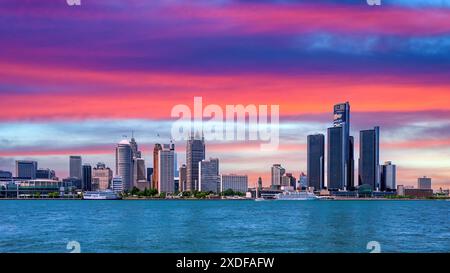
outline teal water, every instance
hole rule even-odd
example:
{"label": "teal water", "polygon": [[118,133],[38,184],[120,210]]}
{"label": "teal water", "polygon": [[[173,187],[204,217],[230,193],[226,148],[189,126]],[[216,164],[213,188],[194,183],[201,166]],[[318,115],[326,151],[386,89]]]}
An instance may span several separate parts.
{"label": "teal water", "polygon": [[68,241],[80,242],[81,252],[298,252],[370,252],[366,248],[368,241],[378,241],[382,252],[450,252],[450,202],[444,201],[306,201],[302,202],[280,201],[255,202],[250,201],[133,201],[37,200],[1,200],[0,205],[2,216],[0,222],[0,252],[70,252],[66,248]]}

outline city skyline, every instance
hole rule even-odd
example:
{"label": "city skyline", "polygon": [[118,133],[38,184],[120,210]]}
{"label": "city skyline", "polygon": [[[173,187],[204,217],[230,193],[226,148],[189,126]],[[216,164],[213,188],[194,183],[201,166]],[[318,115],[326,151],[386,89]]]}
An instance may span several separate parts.
{"label": "city skyline", "polygon": [[[450,80],[447,75],[450,68],[448,7],[437,1],[398,1],[375,8],[360,4],[329,0],[322,3],[304,0],[299,3],[220,1],[212,0],[193,4],[162,1],[136,3],[85,2],[81,8],[69,7],[62,1],[4,4],[0,9],[0,13],[6,22],[0,26],[3,39],[0,47],[0,170],[14,171],[16,159],[39,161],[39,167],[53,169],[60,178],[68,176],[67,158],[71,155],[81,155],[85,163],[105,162],[111,169],[116,165],[111,152],[125,133],[130,134],[134,130],[146,163],[150,162],[154,143],[167,143],[170,139],[170,109],[177,104],[191,105],[194,96],[202,96],[205,104],[257,104],[280,105],[280,145],[277,151],[261,152],[259,142],[208,142],[207,157],[220,157],[220,168],[223,173],[246,173],[249,177],[249,186],[253,186],[260,175],[265,185],[270,185],[270,167],[277,162],[297,177],[306,170],[307,134],[325,134],[334,115],[329,111],[334,103],[350,101],[352,105],[352,124],[350,135],[355,137],[354,157],[356,174],[359,156],[359,131],[381,126],[379,162],[392,161],[396,166],[397,184],[415,185],[418,177],[433,177],[433,188],[450,188]],[[185,156],[185,142],[175,142],[179,166]]]}
{"label": "city skyline", "polygon": [[[393,190],[397,184],[397,176],[396,165],[389,160],[382,163],[379,158],[380,127],[376,126],[371,129],[361,130],[359,148],[358,171],[354,170],[355,143],[353,137],[344,131],[350,131],[351,123],[350,102],[334,104],[333,111],[333,127],[327,127],[327,137],[323,134],[307,135],[307,143],[312,146],[307,147],[307,156],[311,163],[307,163],[307,176],[309,167],[314,175],[307,178],[307,185],[317,190],[325,188],[333,190],[351,190],[364,184],[369,186],[374,190],[386,190],[386,185]],[[187,173],[189,169],[185,165],[190,161],[197,169],[193,172],[199,180],[194,177],[191,188],[187,187],[187,177],[177,177],[178,184],[185,179],[183,190],[201,190],[205,187],[214,192],[219,190],[219,182],[214,181],[227,172],[219,171],[219,158],[210,157],[206,160],[206,146],[203,134],[190,135],[186,141],[185,160],[176,161],[178,153],[172,140],[167,144],[155,143],[150,159],[145,164],[145,158],[142,154],[135,139],[133,130],[130,142],[126,135],[122,135],[122,139],[115,148],[115,174],[123,179],[124,189],[130,190],[134,187],[143,188],[154,188],[164,192],[174,192],[176,170],[178,165],[183,166]],[[271,166],[270,181],[262,184],[266,186],[276,186],[297,185],[292,170],[287,170],[279,163],[275,163]],[[91,163],[83,163],[82,156],[69,155],[69,178],[79,178],[74,175],[74,167],[78,169],[82,166],[82,174],[81,185],[84,190],[91,189],[92,179],[92,171],[89,172],[89,182],[86,182],[85,166],[91,170]],[[346,165],[341,167],[345,170],[340,170],[341,161],[331,160],[334,167],[330,169],[330,145],[335,145],[333,149],[344,149],[340,143],[349,143],[351,161],[350,165],[351,175],[342,175],[347,172]],[[34,163],[34,172],[47,169],[37,168],[39,162],[27,160],[17,160],[16,165],[16,175],[20,178],[18,164],[23,163],[29,165]],[[155,168],[159,170],[153,174],[151,182],[147,180],[146,170]],[[203,184],[201,168],[205,168],[205,178],[211,185]],[[288,177],[294,178],[293,182],[286,183],[282,180]],[[338,136],[330,135],[330,130],[338,130]],[[345,158],[343,150],[336,159]],[[413,183],[403,183],[397,185],[408,186]],[[155,174],[157,174],[158,183],[154,184]],[[101,165],[105,168],[105,163],[98,162],[97,167]],[[299,178],[305,173],[302,169],[299,173]],[[324,167],[325,153],[328,163]],[[48,172],[52,171],[55,177],[55,171],[47,168]],[[326,168],[327,179],[323,176]],[[336,109],[344,111],[337,114]],[[250,188],[256,186],[251,183],[249,183]],[[138,186],[139,182],[143,182],[142,187]],[[249,176],[246,172],[242,172],[245,176]],[[258,183],[262,177],[258,176]],[[122,167],[127,165],[127,170]],[[227,173],[235,173],[234,170]],[[330,177],[334,180],[330,183]]]}

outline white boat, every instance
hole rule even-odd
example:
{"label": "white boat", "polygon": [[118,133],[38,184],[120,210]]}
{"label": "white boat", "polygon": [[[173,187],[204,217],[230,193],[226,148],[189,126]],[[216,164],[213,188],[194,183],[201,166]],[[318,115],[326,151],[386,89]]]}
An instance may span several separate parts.
{"label": "white boat", "polygon": [[280,200],[299,201],[304,201],[315,200],[320,199],[314,193],[303,191],[298,191],[300,192],[294,191],[286,191],[275,195],[275,200]]}
{"label": "white boat", "polygon": [[268,199],[261,198],[258,198],[254,199],[254,201],[265,201]]}
{"label": "white boat", "polygon": [[83,199],[88,200],[117,200],[122,198],[115,192],[111,190],[106,190],[104,191],[88,191],[83,194]]}

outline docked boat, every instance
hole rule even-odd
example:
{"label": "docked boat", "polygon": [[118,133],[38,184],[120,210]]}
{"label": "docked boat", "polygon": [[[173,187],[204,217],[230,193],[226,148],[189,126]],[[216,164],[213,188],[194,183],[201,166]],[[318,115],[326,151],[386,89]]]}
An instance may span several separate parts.
{"label": "docked boat", "polygon": [[83,194],[83,199],[88,200],[117,200],[122,198],[115,192],[111,190],[106,190],[104,191],[88,191]]}
{"label": "docked boat", "polygon": [[286,191],[275,195],[275,200],[280,200],[299,201],[304,201],[315,200],[320,199],[314,193],[303,191],[298,191],[300,192],[294,191]]}

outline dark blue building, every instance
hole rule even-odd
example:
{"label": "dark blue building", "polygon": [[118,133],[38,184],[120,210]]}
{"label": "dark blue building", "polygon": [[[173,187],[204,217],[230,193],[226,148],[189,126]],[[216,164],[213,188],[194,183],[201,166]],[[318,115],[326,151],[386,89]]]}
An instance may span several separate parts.
{"label": "dark blue building", "polygon": [[360,131],[360,147],[359,170],[358,181],[359,185],[368,185],[374,190],[380,189],[379,180],[379,127],[375,127],[374,129]]}
{"label": "dark blue building", "polygon": [[308,135],[307,140],[307,171],[308,187],[314,187],[315,190],[321,190],[324,186],[324,154],[325,136],[322,134],[318,134],[314,135]]}

